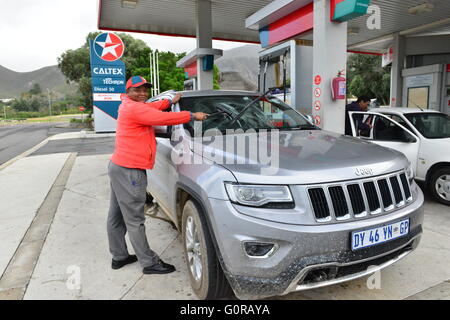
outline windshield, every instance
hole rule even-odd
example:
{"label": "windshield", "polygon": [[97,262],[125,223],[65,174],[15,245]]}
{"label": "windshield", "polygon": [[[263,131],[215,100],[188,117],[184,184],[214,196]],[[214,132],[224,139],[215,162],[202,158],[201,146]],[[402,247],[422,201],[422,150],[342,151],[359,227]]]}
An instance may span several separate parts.
{"label": "windshield", "polygon": [[424,137],[431,139],[450,138],[450,117],[442,113],[409,113],[404,115]]}
{"label": "windshield", "polygon": [[[241,129],[245,130],[252,129],[258,130],[262,129],[299,130],[306,129],[310,130],[319,128],[312,125],[301,115],[289,106],[278,99],[273,97],[262,97],[257,101],[250,103],[257,98],[257,96],[219,96],[193,97],[181,98],[180,103],[181,111],[202,112],[210,114],[207,120],[203,121],[202,128],[203,132],[210,129],[216,129],[224,133],[228,129]],[[248,106],[242,116],[235,121],[233,121],[237,116],[246,106]],[[192,131],[193,122],[184,125],[187,130]]]}

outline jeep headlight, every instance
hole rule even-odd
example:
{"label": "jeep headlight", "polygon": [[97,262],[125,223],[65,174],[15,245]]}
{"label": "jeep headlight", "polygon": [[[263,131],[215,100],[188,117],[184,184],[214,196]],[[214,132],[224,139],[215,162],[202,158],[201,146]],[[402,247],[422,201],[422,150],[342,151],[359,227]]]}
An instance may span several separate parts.
{"label": "jeep headlight", "polygon": [[226,182],[225,185],[227,192],[231,202],[248,206],[278,208],[293,208],[294,204],[292,196],[288,186],[270,185],[253,185],[237,184]]}

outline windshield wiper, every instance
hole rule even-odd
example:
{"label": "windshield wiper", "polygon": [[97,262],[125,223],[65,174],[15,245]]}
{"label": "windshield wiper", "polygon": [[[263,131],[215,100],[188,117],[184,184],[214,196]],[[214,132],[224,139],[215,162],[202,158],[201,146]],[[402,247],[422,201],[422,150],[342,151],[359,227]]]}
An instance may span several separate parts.
{"label": "windshield wiper", "polygon": [[214,113],[209,114],[209,117],[215,116],[221,114],[226,114],[226,115],[231,117],[231,114],[228,112],[224,110],[219,111]]}
{"label": "windshield wiper", "polygon": [[304,124],[306,125],[299,125],[298,127],[294,127],[294,129],[307,130],[318,130],[319,128],[317,126],[309,124]]}
{"label": "windshield wiper", "polygon": [[235,117],[231,119],[230,125],[232,125],[238,120],[239,120],[249,107],[254,103],[258,101],[262,98],[266,96],[271,90],[267,90],[267,91],[258,97],[256,98],[246,105],[244,107],[239,114],[235,116]]}
{"label": "windshield wiper", "polygon": [[224,114],[230,118],[231,119],[233,119],[233,113],[225,108],[221,106],[216,106],[216,110],[217,109],[220,111],[213,113],[214,115],[219,114]]}
{"label": "windshield wiper", "polygon": [[321,130],[316,126],[307,124],[305,125],[301,125],[294,127],[281,127],[280,130]]}

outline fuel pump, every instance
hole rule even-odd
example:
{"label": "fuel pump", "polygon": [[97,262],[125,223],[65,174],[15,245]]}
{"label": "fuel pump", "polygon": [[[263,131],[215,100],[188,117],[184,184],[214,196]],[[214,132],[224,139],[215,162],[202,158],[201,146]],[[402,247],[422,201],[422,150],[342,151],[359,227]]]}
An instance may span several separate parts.
{"label": "fuel pump", "polygon": [[286,91],[287,87],[286,74],[286,57],[288,52],[288,48],[283,55],[282,61],[283,67],[283,101],[286,102]]}
{"label": "fuel pump", "polygon": [[266,61],[265,62],[264,72],[263,79],[263,90],[261,91],[265,91],[266,89],[266,79],[268,64],[270,62]]}
{"label": "fuel pump", "polygon": [[[264,66],[263,71],[263,81],[262,90],[259,91],[265,92],[266,90],[267,71],[268,71],[270,65],[276,64],[280,61],[280,57],[278,56],[277,56],[268,55],[261,58],[260,59],[260,69],[258,77],[259,80],[261,78],[260,73],[261,75],[261,66]],[[273,82],[272,80],[271,83]]]}
{"label": "fuel pump", "polygon": [[[287,81],[287,56],[289,52],[289,49],[286,49],[282,55],[274,56],[269,55],[264,57],[259,60],[260,70],[258,77],[258,91],[264,92],[267,87],[271,90],[271,93],[275,95],[282,94],[283,100],[285,102],[287,102],[287,95],[289,87]],[[268,86],[267,85],[267,73],[270,66],[273,66],[273,71],[271,75],[270,85]],[[279,81],[280,67],[280,61],[282,66],[282,73],[281,86]],[[261,78],[261,72],[263,69],[262,82],[262,91],[260,86]]]}
{"label": "fuel pump", "polygon": [[196,77],[189,79],[184,81],[184,90],[187,91],[197,90],[197,84]]}
{"label": "fuel pump", "polygon": [[296,40],[289,40],[285,42],[259,51],[259,91],[264,92],[269,88],[271,94],[304,114],[311,114],[312,110],[312,97],[313,93],[311,81],[312,77],[313,55],[313,50],[312,46]]}

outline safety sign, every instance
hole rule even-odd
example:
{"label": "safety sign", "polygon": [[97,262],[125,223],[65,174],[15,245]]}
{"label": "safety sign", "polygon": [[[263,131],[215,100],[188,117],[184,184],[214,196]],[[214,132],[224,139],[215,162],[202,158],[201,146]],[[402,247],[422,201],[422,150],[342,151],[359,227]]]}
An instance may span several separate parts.
{"label": "safety sign", "polygon": [[314,96],[317,98],[321,96],[321,89],[319,88],[315,88],[314,91]]}
{"label": "safety sign", "polygon": [[316,125],[320,125],[321,123],[321,117],[320,116],[316,116],[314,117]]}
{"label": "safety sign", "polygon": [[319,111],[321,108],[321,102],[319,101],[315,101],[314,104],[314,110]]}
{"label": "safety sign", "polygon": [[315,86],[316,85],[320,85],[321,83],[321,77],[320,75],[316,75],[314,79]]}

